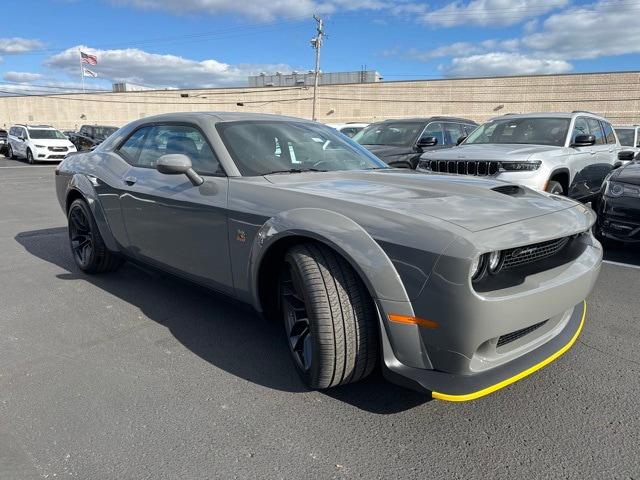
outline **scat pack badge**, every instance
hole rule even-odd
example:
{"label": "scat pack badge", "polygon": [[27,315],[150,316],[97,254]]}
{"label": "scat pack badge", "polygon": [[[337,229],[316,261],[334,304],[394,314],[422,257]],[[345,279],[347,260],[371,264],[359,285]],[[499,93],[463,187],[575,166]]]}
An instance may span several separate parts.
{"label": "scat pack badge", "polygon": [[236,241],[243,243],[246,242],[247,236],[245,231],[238,229],[236,235]]}

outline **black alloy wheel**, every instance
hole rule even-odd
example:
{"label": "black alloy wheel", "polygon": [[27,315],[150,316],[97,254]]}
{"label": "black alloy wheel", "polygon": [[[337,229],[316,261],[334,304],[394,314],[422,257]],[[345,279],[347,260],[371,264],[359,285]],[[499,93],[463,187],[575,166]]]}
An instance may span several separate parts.
{"label": "black alloy wheel", "polygon": [[312,336],[304,295],[301,284],[300,278],[290,264],[286,264],[282,274],[281,285],[281,298],[285,324],[285,329],[290,349],[297,367],[304,373],[308,372],[311,366],[313,353]]}
{"label": "black alloy wheel", "polygon": [[78,203],[74,203],[69,210],[69,235],[72,253],[77,264],[82,270],[87,269],[92,262],[95,250],[94,247],[95,243],[90,221],[84,208]]}

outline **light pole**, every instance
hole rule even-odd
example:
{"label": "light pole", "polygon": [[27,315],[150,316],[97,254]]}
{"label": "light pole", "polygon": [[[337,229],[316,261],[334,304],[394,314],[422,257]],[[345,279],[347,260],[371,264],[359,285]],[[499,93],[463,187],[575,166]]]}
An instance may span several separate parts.
{"label": "light pole", "polygon": [[324,34],[324,27],[323,20],[315,15],[314,15],[313,19],[317,22],[316,29],[317,35],[310,41],[311,45],[315,50],[315,60],[314,83],[312,107],[312,120],[316,122],[316,111],[317,93],[320,70],[320,53],[323,42]]}

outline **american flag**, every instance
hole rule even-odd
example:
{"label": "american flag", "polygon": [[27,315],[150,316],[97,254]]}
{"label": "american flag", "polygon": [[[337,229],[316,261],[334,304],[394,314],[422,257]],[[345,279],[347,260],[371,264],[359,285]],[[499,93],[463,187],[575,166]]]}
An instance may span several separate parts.
{"label": "american flag", "polygon": [[81,55],[82,62],[91,65],[97,65],[97,57],[93,55],[87,54],[81,51],[80,53]]}

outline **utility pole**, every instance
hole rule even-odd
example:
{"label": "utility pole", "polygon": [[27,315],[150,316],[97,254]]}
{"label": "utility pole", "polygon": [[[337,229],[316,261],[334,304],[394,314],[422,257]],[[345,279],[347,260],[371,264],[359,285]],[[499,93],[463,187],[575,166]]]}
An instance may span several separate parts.
{"label": "utility pole", "polygon": [[320,53],[323,42],[324,35],[324,26],[323,19],[315,15],[314,14],[314,19],[316,22],[316,36],[310,41],[311,45],[315,50],[315,60],[314,83],[313,95],[312,112],[312,120],[316,122],[316,111],[317,93],[320,70]]}

